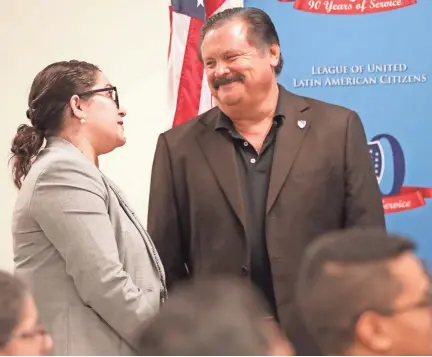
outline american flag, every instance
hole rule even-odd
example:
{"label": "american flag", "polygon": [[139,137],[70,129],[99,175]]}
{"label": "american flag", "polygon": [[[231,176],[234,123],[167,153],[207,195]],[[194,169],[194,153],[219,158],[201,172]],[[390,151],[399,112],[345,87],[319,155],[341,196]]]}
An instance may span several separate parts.
{"label": "american flag", "polygon": [[213,102],[204,72],[203,64],[198,60],[198,49],[200,34],[200,30],[206,19],[215,13],[228,8],[237,7],[243,7],[243,0],[171,0],[170,13],[170,36],[168,60],[168,74],[169,116],[172,126],[178,125],[212,108]]}

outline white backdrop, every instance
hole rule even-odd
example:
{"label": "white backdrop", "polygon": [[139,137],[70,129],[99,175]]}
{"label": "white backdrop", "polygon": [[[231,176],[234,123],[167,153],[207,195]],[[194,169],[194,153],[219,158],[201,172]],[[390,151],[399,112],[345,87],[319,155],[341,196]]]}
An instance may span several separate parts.
{"label": "white backdrop", "polygon": [[10,143],[19,124],[26,122],[27,97],[31,83],[37,72],[50,63],[61,60],[77,59],[92,62],[99,65],[117,87],[121,103],[126,107],[128,114],[125,120],[126,146],[101,158],[101,169],[123,189],[132,206],[145,224],[146,218],[151,165],[158,134],[168,128],[166,100],[166,63],[169,33],[168,0],[127,0],[123,1],[109,0],[76,0],[72,2],[47,0],[18,1],[10,0],[0,0],[0,42],[2,46],[0,61],[0,108],[2,127],[0,131],[0,194],[1,200],[0,231],[0,269],[13,269],[11,229],[11,214],[17,192],[12,183],[10,169],[7,165],[10,151]]}

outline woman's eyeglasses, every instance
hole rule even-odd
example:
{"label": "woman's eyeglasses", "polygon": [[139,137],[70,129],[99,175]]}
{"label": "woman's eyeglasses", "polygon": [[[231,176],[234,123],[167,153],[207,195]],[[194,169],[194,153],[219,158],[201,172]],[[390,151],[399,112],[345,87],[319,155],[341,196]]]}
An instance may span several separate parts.
{"label": "woman's eyeglasses", "polygon": [[40,325],[39,325],[36,327],[31,331],[24,332],[18,333],[14,333],[10,336],[13,338],[18,339],[32,339],[38,336],[42,336],[43,337],[48,336],[48,333],[44,327]]}
{"label": "woman's eyeglasses", "polygon": [[114,85],[114,87],[108,87],[97,89],[92,90],[76,94],[80,97],[89,96],[93,95],[97,93],[106,92],[110,92],[110,97],[115,103],[118,109],[119,109],[119,99],[117,89]]}

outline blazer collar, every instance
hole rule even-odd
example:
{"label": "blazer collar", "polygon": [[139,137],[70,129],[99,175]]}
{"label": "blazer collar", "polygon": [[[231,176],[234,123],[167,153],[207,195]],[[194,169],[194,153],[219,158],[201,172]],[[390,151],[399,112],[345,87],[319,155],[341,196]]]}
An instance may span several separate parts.
{"label": "blazer collar", "polygon": [[[278,85],[279,89],[279,94],[277,103],[274,115],[274,119],[278,121],[277,122],[278,128],[282,125],[285,118],[286,97],[283,93],[287,91],[280,85]],[[234,128],[233,122],[231,120],[225,113],[219,110],[214,122],[214,129],[217,130],[224,129],[229,130],[233,130]]]}
{"label": "blazer collar", "polygon": [[45,149],[56,148],[60,148],[66,150],[71,153],[75,154],[91,162],[77,147],[70,142],[60,137],[56,136],[50,136],[46,138],[46,142]]}
{"label": "blazer collar", "polygon": [[279,86],[280,90],[282,111],[286,119],[284,125],[278,130],[273,159],[273,163],[271,171],[267,201],[267,213],[270,211],[287,179],[292,166],[304,140],[312,124],[311,116],[307,114],[308,112],[309,104],[305,98],[296,95],[286,90],[281,86]]}
{"label": "blazer collar", "polygon": [[[287,114],[292,114],[293,110],[300,113],[309,108],[309,104],[307,100],[303,97],[297,95],[291,92],[286,90],[285,87],[278,83],[279,93],[277,105],[274,117],[279,115],[285,118],[287,117]],[[213,129],[217,129],[220,124],[220,116],[226,116],[218,107],[214,107],[207,112],[201,115],[198,120],[203,124],[208,127]]]}
{"label": "blazer collar", "polygon": [[[278,130],[270,178],[267,202],[267,213],[269,212],[286,180],[298,152],[311,124],[305,117],[304,112],[308,109],[309,105],[305,99],[287,91],[283,86],[279,85],[279,94],[278,105],[275,113],[284,117],[284,123]],[[246,228],[246,216],[242,195],[241,185],[234,145],[229,137],[215,130],[220,119],[221,112],[217,106],[203,115],[198,119],[206,128],[198,138],[198,142],[206,158],[208,163],[228,201],[242,224]],[[303,119],[306,124],[302,127]]]}

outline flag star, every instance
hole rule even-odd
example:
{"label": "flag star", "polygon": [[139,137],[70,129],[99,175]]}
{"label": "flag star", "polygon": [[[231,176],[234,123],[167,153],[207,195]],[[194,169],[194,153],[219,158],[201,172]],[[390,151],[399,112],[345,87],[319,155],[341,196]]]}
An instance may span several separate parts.
{"label": "flag star", "polygon": [[204,0],[197,0],[197,7],[201,6],[204,7]]}

